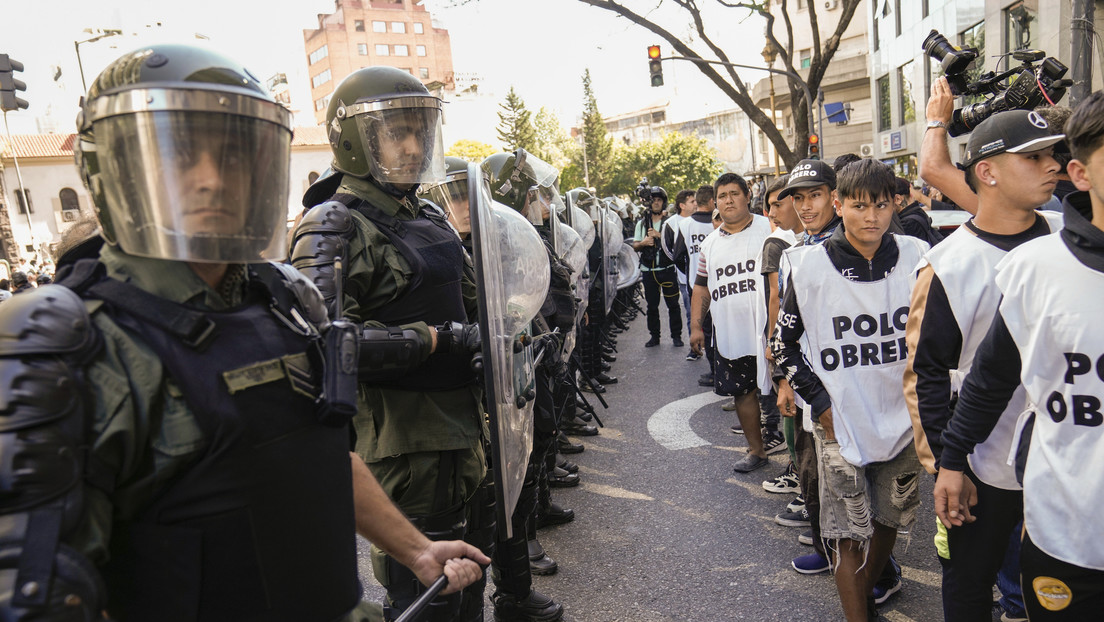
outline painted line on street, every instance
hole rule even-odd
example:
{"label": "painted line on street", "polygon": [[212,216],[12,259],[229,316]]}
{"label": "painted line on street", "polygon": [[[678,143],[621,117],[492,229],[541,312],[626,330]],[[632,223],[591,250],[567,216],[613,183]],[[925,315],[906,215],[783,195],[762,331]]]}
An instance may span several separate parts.
{"label": "painted line on street", "polygon": [[586,482],[581,485],[582,489],[593,493],[616,498],[649,501],[654,501],[653,497],[612,486]]}
{"label": "painted line on street", "polygon": [[902,566],[902,575],[904,579],[920,583],[932,587],[941,587],[942,583],[942,576],[938,573],[906,566]]}
{"label": "painted line on street", "polygon": [[690,425],[690,420],[693,414],[703,407],[730,398],[707,391],[665,404],[649,417],[647,425],[649,433],[656,442],[669,450],[678,450],[709,445],[711,444],[694,433]]}

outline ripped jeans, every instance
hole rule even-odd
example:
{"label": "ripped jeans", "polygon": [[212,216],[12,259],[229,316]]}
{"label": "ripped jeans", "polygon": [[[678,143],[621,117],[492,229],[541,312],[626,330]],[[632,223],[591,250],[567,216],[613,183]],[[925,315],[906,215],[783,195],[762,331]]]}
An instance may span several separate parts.
{"label": "ripped jeans", "polygon": [[873,522],[896,529],[908,528],[914,522],[919,505],[918,478],[921,467],[912,441],[896,457],[884,462],[872,463],[861,467],[850,464],[840,454],[836,440],[827,441],[821,424],[814,424],[813,434],[818,452],[818,462],[821,537],[825,539],[850,539],[860,542],[867,542],[875,532]]}

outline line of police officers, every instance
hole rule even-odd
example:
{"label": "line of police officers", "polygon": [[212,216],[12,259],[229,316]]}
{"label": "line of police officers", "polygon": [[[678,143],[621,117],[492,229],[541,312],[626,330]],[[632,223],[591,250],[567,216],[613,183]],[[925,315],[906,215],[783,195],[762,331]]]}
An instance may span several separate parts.
{"label": "line of police officers", "polygon": [[[618,286],[621,223],[596,200],[588,212],[560,200],[556,170],[522,150],[490,157],[481,169],[454,161],[446,177],[441,138],[441,102],[405,71],[381,67],[358,70],[337,86],[326,115],[334,169],[309,188],[301,221],[291,236],[291,266],[277,262],[287,255],[286,211],[291,133],[290,116],[247,69],[215,53],[187,46],[142,47],[110,64],[91,85],[78,117],[77,165],[94,200],[100,230],[61,258],[55,284],[24,293],[0,307],[0,607],[6,620],[377,620],[379,611],[361,601],[354,532],[371,539],[373,571],[387,592],[383,616],[394,620],[442,573],[450,584],[428,608],[430,620],[483,620],[484,567],[494,559],[495,620],[559,620],[564,609],[531,587],[531,574],[556,570],[536,539],[535,527],[569,522],[575,514],[551,502],[548,485],[579,482],[554,449],[581,451],[562,432],[597,433],[577,404],[575,345],[593,376],[611,354],[615,301],[625,313],[635,304],[631,278]],[[466,251],[456,233],[476,223]]]}

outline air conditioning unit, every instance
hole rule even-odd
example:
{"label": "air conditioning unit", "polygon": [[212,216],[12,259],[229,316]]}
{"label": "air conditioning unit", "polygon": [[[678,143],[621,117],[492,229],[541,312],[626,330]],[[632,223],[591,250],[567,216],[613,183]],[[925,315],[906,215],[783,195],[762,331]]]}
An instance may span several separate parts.
{"label": "air conditioning unit", "polygon": [[838,6],[838,0],[824,0],[824,5],[825,10],[835,10]]}
{"label": "air conditioning unit", "polygon": [[61,214],[61,218],[62,222],[76,222],[79,217],[79,210],[62,210]]}
{"label": "air conditioning unit", "polygon": [[860,145],[860,156],[865,158],[866,157],[872,157],[874,154],[874,146],[870,143]]}

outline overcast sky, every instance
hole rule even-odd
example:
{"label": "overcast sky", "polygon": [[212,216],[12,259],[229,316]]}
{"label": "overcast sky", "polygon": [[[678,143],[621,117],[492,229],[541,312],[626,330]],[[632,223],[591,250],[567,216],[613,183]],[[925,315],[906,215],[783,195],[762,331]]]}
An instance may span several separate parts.
{"label": "overcast sky", "polygon": [[[73,42],[91,37],[83,29],[121,28],[126,34],[80,45],[80,54],[88,82],[108,63],[125,52],[151,42],[192,42],[211,46],[241,61],[262,79],[284,71],[291,81],[293,104],[306,111],[296,119],[299,124],[312,124],[302,30],[317,28],[317,14],[333,12],[334,0],[197,0],[170,2],[162,0],[0,0],[0,51],[24,62],[30,110],[8,114],[13,133],[35,133],[35,119],[50,114],[61,132],[72,131],[81,84]],[[499,102],[512,84],[533,111],[544,105],[556,112],[565,126],[574,123],[581,112],[581,75],[589,67],[600,109],[606,117],[670,100],[682,110],[701,112],[728,109],[734,106],[689,63],[664,62],[665,88],[650,88],[645,48],[660,38],[606,11],[585,5],[577,0],[479,0],[453,7],[451,0],[425,0],[435,19],[450,31],[455,71],[480,73]],[[761,64],[762,21],[757,18],[742,20],[731,10],[708,22],[707,32],[726,49],[734,63]],[[672,32],[689,33],[689,20],[658,0],[628,1],[628,5],[650,13]],[[748,71],[744,79],[754,82],[763,75]],[[54,67],[62,69],[59,81],[53,81]]]}

